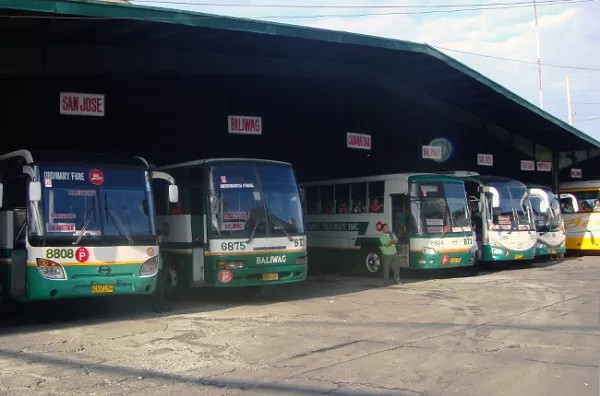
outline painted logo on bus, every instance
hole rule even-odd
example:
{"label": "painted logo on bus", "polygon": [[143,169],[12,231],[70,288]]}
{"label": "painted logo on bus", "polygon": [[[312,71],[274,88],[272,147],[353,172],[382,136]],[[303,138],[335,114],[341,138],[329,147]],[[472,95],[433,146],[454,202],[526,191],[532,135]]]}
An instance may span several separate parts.
{"label": "painted logo on bus", "polygon": [[284,264],[287,262],[286,259],[286,255],[281,255],[283,256],[275,256],[261,257],[257,257],[256,262],[258,264],[276,264],[274,263],[280,264]]}
{"label": "painted logo on bus", "polygon": [[369,224],[369,222],[307,222],[305,226],[306,231],[328,231],[351,232],[358,232],[358,235],[365,235]]}

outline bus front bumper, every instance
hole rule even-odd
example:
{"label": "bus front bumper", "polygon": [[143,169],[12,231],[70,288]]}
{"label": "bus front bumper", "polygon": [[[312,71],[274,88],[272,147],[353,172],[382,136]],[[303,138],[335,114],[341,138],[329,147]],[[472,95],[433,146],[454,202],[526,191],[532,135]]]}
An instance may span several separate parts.
{"label": "bus front bumper", "polygon": [[35,266],[28,266],[28,280],[27,297],[28,301],[59,299],[140,294],[153,294],[156,288],[157,276],[139,277],[141,264],[127,264],[112,267],[112,273],[103,275],[98,273],[97,266],[66,266],[67,279],[47,279],[43,277]]}
{"label": "bus front bumper", "polygon": [[483,246],[483,252],[482,257],[483,261],[511,261],[532,260],[535,256],[536,249],[534,248],[523,251],[517,251],[509,250],[503,247],[497,246]]}

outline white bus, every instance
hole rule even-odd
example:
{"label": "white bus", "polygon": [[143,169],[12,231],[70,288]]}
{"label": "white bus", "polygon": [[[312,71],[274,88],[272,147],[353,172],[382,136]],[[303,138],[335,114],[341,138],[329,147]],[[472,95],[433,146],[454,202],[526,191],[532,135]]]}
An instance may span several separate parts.
{"label": "white bus", "polygon": [[0,281],[3,297],[17,302],[131,294],[154,295],[157,289],[157,275],[160,265],[160,259],[153,196],[153,179],[164,179],[169,185],[169,196],[172,201],[178,200],[178,190],[172,177],[165,173],[152,170],[144,159],[137,157],[124,160],[111,160],[102,155],[85,155],[76,160],[77,153],[70,154],[68,159],[55,155],[35,159],[27,149],[0,155],[0,177],[3,184],[3,204],[0,213]]}
{"label": "white bus", "polygon": [[452,177],[434,174],[390,174],[377,176],[328,180],[300,184],[305,191],[305,216],[308,250],[312,265],[319,267],[335,267],[340,270],[358,269],[359,272],[372,275],[381,273],[381,252],[379,246],[379,237],[383,224],[388,224],[398,238],[397,248],[402,267],[417,269],[433,269],[455,267],[470,267],[472,275],[477,273],[475,262],[476,249],[463,181]]}
{"label": "white bus", "polygon": [[520,182],[509,178],[489,175],[480,175],[475,172],[467,171],[443,172],[443,174],[452,175],[464,181],[470,203],[471,214],[477,238],[478,250],[478,261],[489,262],[523,260],[532,260],[535,256],[537,237],[532,207],[527,186]]}
{"label": "white bus", "polygon": [[306,280],[307,270],[306,239],[304,231],[300,194],[291,163],[257,159],[218,158],[198,160],[165,166],[160,168],[174,175],[180,188],[181,201],[174,205],[169,205],[164,198],[156,197],[159,224],[162,228],[162,248],[167,294],[176,294],[193,287],[250,287],[300,282]]}
{"label": "white bus", "polygon": [[566,236],[565,227],[558,197],[549,187],[545,186],[529,184],[527,185],[534,215],[538,241],[535,254],[535,258],[552,257],[564,258],[566,250]]}

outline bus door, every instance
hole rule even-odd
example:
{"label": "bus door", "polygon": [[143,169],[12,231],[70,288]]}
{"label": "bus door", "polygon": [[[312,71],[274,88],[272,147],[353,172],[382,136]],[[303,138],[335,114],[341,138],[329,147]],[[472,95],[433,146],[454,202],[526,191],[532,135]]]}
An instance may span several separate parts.
{"label": "bus door", "polygon": [[409,265],[410,239],[409,224],[410,219],[409,210],[410,205],[409,196],[406,194],[391,194],[392,208],[392,230],[398,237],[397,249],[401,267],[408,267]]}
{"label": "bus door", "polygon": [[6,279],[2,281],[7,287],[6,294],[10,294],[13,299],[18,301],[25,302],[27,295],[27,252],[26,245],[27,223],[27,177],[21,174],[16,176],[11,176],[4,181],[3,203],[3,207],[7,211],[3,211],[1,216],[2,222],[2,245],[11,248],[10,260],[10,264],[6,266],[3,275]]}
{"label": "bus door", "polygon": [[26,208],[14,208],[12,212],[13,222],[12,220],[13,229],[13,233],[12,270],[11,294],[14,300],[24,301],[26,300],[27,290],[26,284],[27,280],[27,261],[26,238],[27,229],[26,214]]}

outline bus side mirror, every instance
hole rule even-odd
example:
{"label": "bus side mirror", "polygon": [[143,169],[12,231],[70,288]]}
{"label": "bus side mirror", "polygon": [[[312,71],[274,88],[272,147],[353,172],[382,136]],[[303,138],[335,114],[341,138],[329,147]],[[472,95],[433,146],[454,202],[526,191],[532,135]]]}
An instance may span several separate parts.
{"label": "bus side mirror", "polygon": [[3,185],[4,184],[0,183],[0,208],[2,208],[3,198]]}
{"label": "bus side mirror", "polygon": [[42,197],[42,190],[41,183],[38,181],[33,181],[29,183],[29,200],[33,202],[37,202],[41,201]]}
{"label": "bus side mirror", "polygon": [[169,185],[169,192],[168,190],[169,198],[169,202],[172,203],[177,203],[179,200],[178,186],[176,185]]}
{"label": "bus side mirror", "polygon": [[307,202],[306,201],[306,192],[304,188],[299,188],[299,192],[301,203]]}

